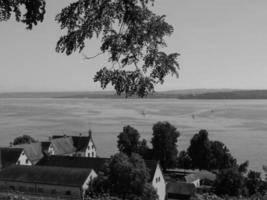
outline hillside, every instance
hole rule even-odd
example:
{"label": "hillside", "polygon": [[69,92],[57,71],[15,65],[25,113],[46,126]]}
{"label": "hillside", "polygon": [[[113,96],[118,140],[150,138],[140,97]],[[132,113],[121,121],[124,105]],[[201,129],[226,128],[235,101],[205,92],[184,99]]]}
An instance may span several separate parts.
{"label": "hillside", "polygon": [[[185,99],[267,99],[267,90],[242,90],[220,89],[192,89],[188,90],[179,90],[165,91],[157,92],[145,98],[158,99],[162,98]],[[112,99],[125,98],[124,96],[120,96],[116,95],[113,91],[90,91],[86,92],[82,91],[83,92],[37,92],[15,93],[0,93],[0,98],[79,98],[108,98]],[[130,98],[138,98],[134,96]]]}

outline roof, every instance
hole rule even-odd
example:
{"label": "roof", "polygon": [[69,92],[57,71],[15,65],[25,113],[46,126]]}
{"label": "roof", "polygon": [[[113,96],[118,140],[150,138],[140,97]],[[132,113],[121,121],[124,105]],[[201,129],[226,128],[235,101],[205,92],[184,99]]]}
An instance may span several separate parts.
{"label": "roof", "polygon": [[60,138],[53,139],[51,140],[51,144],[52,144],[56,155],[61,155],[68,154],[76,152],[76,150],[73,144],[73,141],[71,137],[62,137]]}
{"label": "roof", "polygon": [[57,155],[53,155],[51,156],[47,156],[45,157],[36,164],[39,166],[53,166],[60,167],[79,168],[84,168],[89,169],[87,168],[93,169],[97,172],[102,170],[104,166],[105,163],[109,161],[109,159],[107,158],[100,158],[80,157],[63,156]]}
{"label": "roof", "polygon": [[[37,165],[42,166],[53,166],[62,167],[81,168],[87,168],[94,169],[97,173],[102,170],[106,162],[107,163],[110,159],[108,158],[102,158],[96,157],[98,158],[84,157],[74,157],[66,156],[54,155],[52,156],[47,156],[45,157],[37,163]],[[158,164],[158,162],[154,160],[145,160],[146,165],[149,170],[151,181],[153,177]]]}
{"label": "roof", "polygon": [[93,142],[92,136],[90,131],[88,136],[81,136],[83,135],[75,136],[71,136],[59,135],[55,135],[51,137],[54,139],[56,139],[66,137],[71,137],[73,141],[73,144],[77,151],[85,151],[88,145],[90,140],[91,140],[95,148],[94,140]]}
{"label": "roof", "polygon": [[189,183],[191,183],[197,180],[200,180],[200,177],[198,175],[194,174],[190,174],[188,175],[187,175],[184,177],[186,182]]}
{"label": "roof", "polygon": [[167,193],[177,194],[182,195],[186,195],[190,196],[194,195],[196,190],[195,185],[191,183],[180,182],[176,181],[178,182],[169,182],[167,185]]}
{"label": "roof", "polygon": [[28,159],[34,164],[41,159],[44,155],[42,150],[42,146],[40,142],[34,142],[36,143],[25,144],[15,145],[12,147],[19,148],[23,148],[25,153],[26,154]]}
{"label": "roof", "polygon": [[0,180],[9,181],[19,182],[34,183],[46,184],[55,185],[70,186],[81,187],[91,172],[93,170],[89,169],[69,168],[56,167],[38,166],[29,166],[15,165],[17,166],[12,166],[1,171],[0,174]]}
{"label": "roof", "polygon": [[21,152],[24,150],[21,148],[0,148],[0,169],[3,168],[7,167],[13,164],[17,164],[16,163],[18,160],[21,154]]}

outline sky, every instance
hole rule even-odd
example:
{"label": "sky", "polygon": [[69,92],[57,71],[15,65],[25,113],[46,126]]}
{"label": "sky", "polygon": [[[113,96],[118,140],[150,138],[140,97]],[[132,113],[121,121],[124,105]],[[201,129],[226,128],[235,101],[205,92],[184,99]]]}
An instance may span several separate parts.
{"label": "sky", "polygon": [[[178,60],[180,64],[179,78],[168,76],[164,84],[156,87],[157,91],[201,88],[232,89],[267,89],[267,0],[261,0],[156,0],[153,10],[157,13],[166,15],[166,21],[174,27],[174,33],[166,39],[168,45],[166,52],[177,52],[181,54]],[[26,30],[24,25],[13,20],[0,23],[0,92],[22,92],[45,91],[92,91],[101,90],[99,83],[93,83],[93,77],[100,68],[108,65],[104,56],[89,60],[84,60],[82,55],[92,56],[99,53],[99,41],[95,40],[88,41],[86,47],[82,53],[75,53],[69,56],[55,52],[56,42],[64,33],[54,19],[56,14],[72,0],[47,0],[47,10],[44,21],[31,31]]]}

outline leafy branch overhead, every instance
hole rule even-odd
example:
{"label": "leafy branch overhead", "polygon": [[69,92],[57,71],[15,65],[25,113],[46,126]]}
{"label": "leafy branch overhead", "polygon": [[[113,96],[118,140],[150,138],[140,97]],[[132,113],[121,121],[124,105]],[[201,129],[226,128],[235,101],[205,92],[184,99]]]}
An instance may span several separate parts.
{"label": "leafy branch overhead", "polygon": [[[10,19],[12,15],[12,13],[14,13],[16,20],[16,21],[21,22],[26,24],[27,28],[28,29],[32,29],[33,25],[37,25],[38,23],[43,21],[45,12],[45,6],[46,4],[44,0],[0,0],[0,22],[2,21],[6,21]],[[22,16],[22,13],[25,9],[25,12]]]}
{"label": "leafy branch overhead", "polygon": [[[156,84],[163,84],[166,77],[169,74],[178,76],[179,65],[177,61],[179,54],[175,53],[168,54],[161,50],[167,46],[164,40],[165,36],[170,36],[173,32],[173,27],[165,21],[165,15],[161,16],[156,14],[148,8],[154,5],[154,0],[78,0],[66,7],[56,16],[56,20],[67,33],[58,40],[56,47],[56,51],[69,55],[76,51],[81,52],[84,48],[87,39],[98,38],[101,42],[98,55],[108,53],[108,58],[107,62],[110,66],[101,67],[94,77],[94,82],[100,82],[102,89],[111,84],[119,95],[124,94],[126,97],[136,95],[143,97],[153,92]],[[0,21],[5,21],[11,18],[12,13],[14,13],[16,20],[26,24],[28,30],[34,26],[43,21],[45,12],[45,0],[0,0]],[[97,57],[93,55],[91,58]]]}
{"label": "leafy branch overhead", "polygon": [[67,29],[67,34],[61,37],[57,44],[56,51],[69,55],[76,51],[80,52],[84,49],[86,39],[90,39],[96,37],[101,39],[100,51],[103,53],[108,53],[111,66],[100,69],[95,76],[94,81],[100,83],[102,88],[106,88],[110,83],[115,89],[118,95],[124,94],[127,96],[136,95],[143,97],[154,91],[154,86],[159,83],[163,83],[166,76],[170,74],[178,75],[177,71],[179,67],[177,60],[178,53],[167,54],[160,50],[166,46],[164,37],[173,34],[173,27],[165,21],[165,16],[161,16],[157,15],[148,9],[149,4],[153,5],[154,0],[79,0],[63,9],[56,17],[57,22],[60,23],[62,29]]}

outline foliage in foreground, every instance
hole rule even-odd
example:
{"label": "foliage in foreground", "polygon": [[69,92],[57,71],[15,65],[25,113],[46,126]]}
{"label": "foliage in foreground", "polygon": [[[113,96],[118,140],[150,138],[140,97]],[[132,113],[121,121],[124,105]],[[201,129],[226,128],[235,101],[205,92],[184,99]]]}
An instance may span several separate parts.
{"label": "foliage in foreground", "polygon": [[[118,95],[125,94],[125,97],[135,95],[143,97],[153,92],[156,84],[163,84],[165,77],[170,74],[178,76],[179,65],[177,61],[179,54],[175,53],[168,54],[162,50],[166,46],[165,37],[171,35],[174,30],[172,26],[166,22],[164,15],[158,15],[149,8],[154,5],[154,0],[77,0],[66,7],[56,16],[56,20],[60,25],[61,29],[66,30],[66,35],[60,37],[56,46],[56,51],[69,55],[76,51],[82,52],[85,46],[86,40],[94,38],[98,38],[101,42],[99,49],[100,52],[94,57],[85,57],[89,59],[107,53],[109,66],[102,67],[96,74],[94,78],[94,82],[99,82],[104,90],[108,85],[112,85]],[[20,21],[26,24],[28,29],[32,29],[32,26],[43,21],[45,10],[45,0],[36,0],[32,1],[18,0],[0,0],[0,21],[5,21],[10,19],[12,13],[14,13],[17,21]],[[26,11],[22,16],[22,10]]]}

